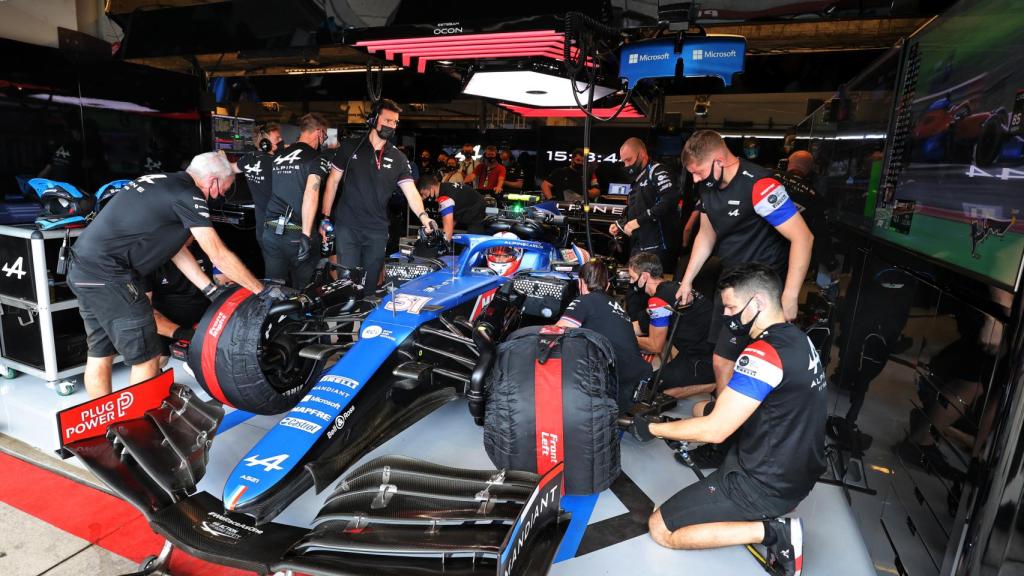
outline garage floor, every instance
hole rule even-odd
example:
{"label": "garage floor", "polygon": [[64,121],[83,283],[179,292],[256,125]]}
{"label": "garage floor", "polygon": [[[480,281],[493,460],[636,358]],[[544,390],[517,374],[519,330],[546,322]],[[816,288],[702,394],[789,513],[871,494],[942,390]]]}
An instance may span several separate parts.
{"label": "garage floor", "polygon": [[[693,472],[673,461],[671,449],[659,442],[640,445],[627,435],[622,441],[622,477],[613,488],[593,497],[565,497],[563,506],[574,516],[550,574],[648,574],[652,576],[704,570],[730,574],[764,574],[748,552],[738,547],[709,551],[670,551],[652,543],[640,522],[652,507],[695,480]],[[819,483],[795,512],[805,523],[805,574],[855,576],[877,574],[860,531],[877,529],[877,516],[866,526],[858,526],[858,517],[848,505],[840,487]],[[61,398],[38,379],[23,375],[15,379],[0,381],[0,433],[32,448],[28,455],[45,466],[77,464],[73,459],[62,463],[52,455],[58,443],[53,414],[59,409],[85,401],[85,393],[79,389],[73,396]],[[369,454],[366,459],[386,454],[402,454],[446,464],[470,468],[493,468],[482,447],[482,429],[474,426],[465,403],[460,401],[448,404]],[[224,480],[235,464],[279,417],[254,416],[238,411],[227,414],[212,449],[208,472],[198,488],[220,496]],[[330,490],[317,495],[310,490],[287,508],[275,521],[307,527]],[[0,566],[22,555],[19,565],[39,554],[19,540],[30,531],[4,530],[0,540]],[[100,574],[120,574],[126,561],[101,550],[90,551],[105,562],[86,572]],[[20,526],[32,524],[36,519],[12,508],[0,508],[5,518]],[[173,360],[177,381],[197,388],[193,378]],[[4,570],[4,574],[54,574],[71,572],[46,572],[47,566],[11,572]],[[115,370],[115,386],[125,385],[128,371],[121,366]],[[138,556],[157,553],[158,544],[150,543],[152,549],[138,551]],[[688,413],[689,402],[676,409],[680,416]],[[50,541],[58,530],[45,526]],[[177,576],[210,572],[178,571]],[[48,547],[48,553],[60,556],[59,548]],[[0,503],[10,499],[0,489]],[[82,549],[69,545],[69,551]]]}

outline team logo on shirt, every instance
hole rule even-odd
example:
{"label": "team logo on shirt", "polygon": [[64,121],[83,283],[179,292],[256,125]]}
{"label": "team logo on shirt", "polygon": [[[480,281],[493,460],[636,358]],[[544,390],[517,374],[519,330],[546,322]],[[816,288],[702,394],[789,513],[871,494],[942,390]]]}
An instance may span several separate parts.
{"label": "team logo on shirt", "polygon": [[287,155],[277,157],[274,160],[275,165],[280,165],[286,162],[290,165],[297,161],[301,161],[301,154],[302,150],[301,148],[297,148]]}
{"label": "team logo on shirt", "polygon": [[259,174],[261,171],[261,161],[258,161],[254,164],[248,165],[244,167],[247,176],[252,175]]}
{"label": "team logo on shirt", "polygon": [[67,151],[64,146],[60,146],[54,155],[59,158],[63,159],[67,159],[72,155]]}
{"label": "team logo on shirt", "polygon": [[155,160],[148,156],[147,155],[144,165],[144,169],[147,171],[154,171],[162,169],[162,162]]}

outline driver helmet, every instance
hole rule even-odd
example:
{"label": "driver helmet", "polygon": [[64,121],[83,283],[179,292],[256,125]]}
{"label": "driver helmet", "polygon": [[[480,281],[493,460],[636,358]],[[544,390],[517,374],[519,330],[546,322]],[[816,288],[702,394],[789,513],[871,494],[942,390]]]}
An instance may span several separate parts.
{"label": "driver helmet", "polygon": [[[523,255],[523,249],[509,246],[497,246],[486,249],[485,255],[487,266],[496,273],[501,276],[510,276],[519,268]],[[497,238],[518,239],[518,236],[510,232],[499,232],[493,236]]]}
{"label": "driver helmet", "polygon": [[58,182],[52,182],[50,187],[40,194],[40,201],[43,207],[40,217],[55,217],[86,216],[93,211],[94,201],[92,197],[84,195],[71,185]]}

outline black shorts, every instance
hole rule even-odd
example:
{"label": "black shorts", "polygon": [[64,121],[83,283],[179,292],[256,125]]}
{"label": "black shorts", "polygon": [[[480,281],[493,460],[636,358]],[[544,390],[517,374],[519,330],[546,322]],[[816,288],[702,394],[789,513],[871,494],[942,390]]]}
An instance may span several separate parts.
{"label": "black shorts", "polygon": [[737,336],[732,333],[724,321],[724,305],[721,299],[721,293],[717,290],[715,294],[714,308],[707,341],[715,343],[714,354],[731,361],[737,360],[741,353],[752,340],[749,335]]}
{"label": "black shorts", "polygon": [[120,354],[128,365],[140,364],[160,355],[162,348],[150,302],[138,283],[131,281],[103,281],[89,278],[72,270],[68,278],[69,286],[78,299],[79,310],[86,332],[89,357],[103,358]]}
{"label": "black shorts", "polygon": [[703,479],[685,488],[671,497],[659,508],[665,525],[671,532],[687,526],[720,522],[759,521],[779,517],[791,512],[799,503],[781,499],[767,495],[740,468],[723,466]]}

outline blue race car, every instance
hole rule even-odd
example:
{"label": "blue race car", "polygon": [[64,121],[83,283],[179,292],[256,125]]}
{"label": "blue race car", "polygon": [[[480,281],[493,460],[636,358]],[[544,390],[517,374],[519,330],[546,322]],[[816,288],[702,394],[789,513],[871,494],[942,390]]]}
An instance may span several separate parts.
{"label": "blue race car", "polygon": [[[393,573],[498,574],[545,573],[566,525],[558,522],[561,466],[542,477],[527,472],[458,470],[394,455],[350,469],[362,456],[442,405],[466,397],[473,417],[482,421],[486,379],[496,344],[512,331],[531,322],[552,322],[576,294],[575,267],[586,256],[577,249],[562,250],[547,242],[499,235],[456,235],[452,241],[461,252],[433,257],[405,255],[385,265],[389,287],[380,299],[364,296],[358,271],[342,270],[332,281],[322,269],[319,281],[292,297],[270,301],[237,287],[216,298],[200,323],[185,355],[197,381],[215,399],[205,403],[177,384],[161,407],[148,411],[145,418],[111,424],[105,436],[65,445],[118,494],[136,506],[168,541],[202,559],[263,573],[288,569],[313,574]],[[262,414],[287,414],[239,460],[225,482],[221,498],[195,489],[205,470],[209,448],[224,412],[222,404]],[[272,519],[312,486],[319,492],[336,485],[310,529],[275,523]],[[530,217],[493,222],[539,238],[562,217],[533,210]],[[416,249],[443,243],[443,239],[422,237]]]}

